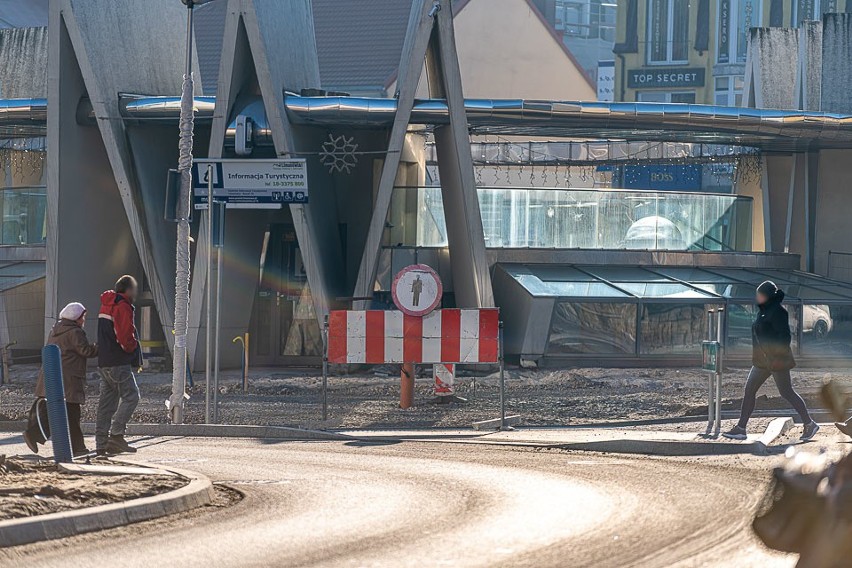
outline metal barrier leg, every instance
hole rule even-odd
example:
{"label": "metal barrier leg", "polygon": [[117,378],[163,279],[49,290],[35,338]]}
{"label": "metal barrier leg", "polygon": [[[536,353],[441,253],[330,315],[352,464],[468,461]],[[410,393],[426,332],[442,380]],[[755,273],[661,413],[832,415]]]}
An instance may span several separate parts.
{"label": "metal barrier leg", "polygon": [[323,333],[323,342],[324,346],[323,351],[323,358],[322,371],[323,375],[322,380],[322,420],[326,421],[328,417],[328,395],[327,391],[328,379],[328,315],[326,315],[324,320]]}
{"label": "metal barrier leg", "polygon": [[722,378],[721,372],[715,375],[715,387],[714,391],[715,397],[714,405],[715,407],[715,422],[714,437],[719,437],[721,430],[721,400]]}

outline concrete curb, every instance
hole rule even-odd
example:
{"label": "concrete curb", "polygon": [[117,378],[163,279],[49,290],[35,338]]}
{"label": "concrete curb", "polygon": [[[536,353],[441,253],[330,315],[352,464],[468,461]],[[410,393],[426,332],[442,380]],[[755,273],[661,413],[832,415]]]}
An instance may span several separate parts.
{"label": "concrete curb", "polygon": [[[427,434],[419,435],[381,436],[363,436],[359,439],[365,443],[418,442],[471,444],[569,450],[605,453],[659,456],[666,457],[740,455],[746,454],[764,456],[769,454],[769,446],[786,433],[793,425],[792,418],[777,418],[770,422],[763,434],[759,438],[741,442],[720,440],[706,441],[674,440],[655,440],[630,438],[569,442],[551,441],[519,438],[515,439],[501,439],[489,438],[488,434],[473,432],[468,436],[441,437]],[[517,435],[523,435],[523,430],[518,430]]]}
{"label": "concrete curb", "polygon": [[759,442],[767,448],[779,438],[788,432],[794,425],[793,418],[789,417],[775,418],[768,425],[763,435],[760,437]]}
{"label": "concrete curb", "polygon": [[186,486],[167,493],[123,502],[26,518],[14,519],[0,522],[0,548],[8,547],[61,538],[122,526],[187,511],[210,503],[213,497],[213,485],[209,478],[197,473],[168,467],[163,468],[191,480]]}
{"label": "concrete curb", "polygon": [[[329,440],[354,440],[352,436],[334,432],[287,427],[242,425],[204,424],[129,424],[126,435],[133,436],[220,437],[256,438],[304,441]],[[15,432],[19,433],[26,429],[26,421],[0,421],[0,432]],[[84,434],[94,435],[94,424],[85,422],[82,426]]]}

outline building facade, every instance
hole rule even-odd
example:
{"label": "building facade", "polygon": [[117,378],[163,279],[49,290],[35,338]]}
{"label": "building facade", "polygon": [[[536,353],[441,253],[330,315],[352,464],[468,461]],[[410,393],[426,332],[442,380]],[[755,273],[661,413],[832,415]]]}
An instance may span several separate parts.
{"label": "building facade", "polygon": [[[617,3],[613,0],[534,0],[535,5],[553,27],[564,43],[582,66],[585,72],[595,81],[605,80],[610,77],[606,70],[611,68],[613,49],[616,39]],[[599,77],[600,73],[607,77]],[[602,100],[607,97],[599,96]]]}
{"label": "building facade", "polygon": [[852,0],[627,0],[618,2],[616,44],[615,101],[711,104],[725,106],[741,106],[746,62],[748,30],[754,27],[799,27],[803,21],[821,20],[823,14],[852,10]]}

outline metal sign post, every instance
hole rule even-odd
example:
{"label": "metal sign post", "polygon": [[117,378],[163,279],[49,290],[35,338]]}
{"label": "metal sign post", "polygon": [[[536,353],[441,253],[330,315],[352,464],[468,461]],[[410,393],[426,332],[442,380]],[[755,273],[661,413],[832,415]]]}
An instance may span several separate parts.
{"label": "metal sign post", "polygon": [[[205,423],[211,424],[211,368],[212,350],[211,346],[212,338],[212,297],[211,290],[212,286],[213,208],[207,207],[208,234],[206,255],[207,263],[206,286],[206,341],[205,364]],[[207,164],[206,177],[208,193],[207,194],[208,203],[213,203],[214,181],[212,164]]]}
{"label": "metal sign post", "polygon": [[723,320],[724,308],[708,310],[708,320],[707,340],[702,342],[702,369],[708,372],[708,421],[704,436],[718,437],[721,429],[721,400],[722,378],[722,351],[724,329]]}
{"label": "metal sign post", "polygon": [[212,246],[216,249],[217,266],[216,271],[216,294],[215,317],[213,381],[213,423],[218,423],[219,419],[218,412],[219,373],[220,363],[220,338],[221,324],[220,320],[222,291],[221,292],[223,264],[224,242],[225,203],[221,201],[212,201],[213,206],[209,208],[213,213],[210,233]]}

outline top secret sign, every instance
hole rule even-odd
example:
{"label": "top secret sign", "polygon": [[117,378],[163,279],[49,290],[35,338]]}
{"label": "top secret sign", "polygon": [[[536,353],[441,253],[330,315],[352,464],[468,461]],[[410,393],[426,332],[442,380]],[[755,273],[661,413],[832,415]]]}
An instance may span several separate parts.
{"label": "top secret sign", "polygon": [[702,87],[705,83],[705,68],[643,68],[628,70],[628,88],[649,88],[674,87],[678,88],[687,87]]}

